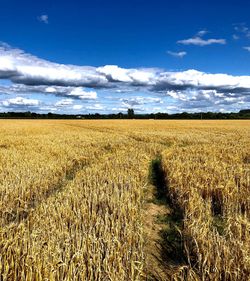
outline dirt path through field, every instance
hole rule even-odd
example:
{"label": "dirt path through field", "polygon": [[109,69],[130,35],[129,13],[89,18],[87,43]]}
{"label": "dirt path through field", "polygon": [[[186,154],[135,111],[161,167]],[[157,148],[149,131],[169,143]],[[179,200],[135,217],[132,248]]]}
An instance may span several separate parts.
{"label": "dirt path through field", "polygon": [[149,176],[149,183],[146,195],[146,201],[143,213],[144,221],[144,228],[146,240],[145,243],[146,265],[145,275],[147,280],[154,280],[161,281],[172,280],[172,275],[179,265],[184,265],[183,260],[184,255],[181,235],[183,220],[182,214],[178,207],[176,208],[168,197],[168,183],[167,178],[163,171],[161,164],[161,157],[159,156],[151,161]]}
{"label": "dirt path through field", "polygon": [[144,227],[146,239],[145,245],[146,263],[146,270],[145,274],[146,276],[146,280],[167,280],[167,276],[162,258],[162,247],[161,242],[162,239],[160,233],[164,229],[165,225],[156,221],[161,217],[166,216],[171,211],[165,206],[154,203],[153,186],[151,186],[151,199],[149,196],[148,201],[145,206],[144,214]]}

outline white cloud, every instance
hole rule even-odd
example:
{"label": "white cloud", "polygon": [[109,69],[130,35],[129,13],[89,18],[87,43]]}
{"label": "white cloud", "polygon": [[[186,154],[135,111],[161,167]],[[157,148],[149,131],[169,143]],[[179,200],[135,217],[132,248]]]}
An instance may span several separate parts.
{"label": "white cloud", "polygon": [[132,107],[140,105],[149,104],[158,104],[162,103],[162,99],[161,98],[147,97],[136,97],[132,98],[121,98],[120,101],[121,101],[123,106],[128,107]]}
{"label": "white cloud", "polygon": [[209,32],[205,30],[200,30],[196,35],[190,38],[182,40],[177,41],[177,43],[185,45],[190,45],[205,46],[215,44],[226,44],[226,40],[224,39],[203,39],[202,37]]}
{"label": "white cloud", "polygon": [[157,79],[153,87],[154,90],[162,91],[166,90],[183,89],[191,88],[198,89],[216,89],[221,91],[242,92],[246,91],[249,92],[250,90],[250,76],[234,76],[226,74],[214,74],[206,73],[195,70],[186,70],[188,71],[176,72],[169,72],[161,73]]}
{"label": "white cloud", "polygon": [[[97,68],[88,66],[64,65],[50,62],[25,53],[18,49],[14,49],[5,44],[0,44],[0,79],[9,80],[13,82],[9,85],[6,84],[0,85],[0,94],[18,95],[19,103],[25,106],[25,101],[27,106],[38,106],[37,100],[31,100],[20,97],[19,95],[34,93],[59,96],[65,98],[56,105],[62,107],[68,105],[71,109],[75,106],[70,100],[79,100],[86,102],[88,106],[87,110],[106,110],[105,106],[99,104],[97,93],[99,89],[103,89],[101,95],[105,95],[114,97],[117,96],[117,101],[122,102],[122,106],[113,104],[111,108],[126,108],[129,106],[138,106],[151,104],[154,107],[159,107],[155,104],[162,102],[158,95],[166,96],[183,105],[180,109],[192,107],[197,108],[206,107],[225,104],[229,108],[235,104],[241,104],[241,107],[249,107],[250,87],[250,76],[235,76],[222,73],[208,73],[195,70],[177,71],[165,71],[161,69],[153,68],[132,68],[128,69],[113,65],[102,66]],[[138,92],[151,94],[152,98],[146,97],[129,97],[134,92]],[[45,108],[44,104],[39,104],[40,108]],[[15,100],[8,103],[14,106]],[[157,94],[157,98],[152,95]],[[53,107],[54,105],[45,105]],[[248,47],[244,48],[249,51]]]}
{"label": "white cloud", "polygon": [[80,105],[76,104],[78,105],[73,105],[72,109],[73,108],[75,110],[79,110],[83,108],[83,107],[84,106]]}
{"label": "white cloud", "polygon": [[30,107],[34,106],[38,106],[40,103],[40,101],[35,99],[28,99],[21,97],[17,97],[15,98],[9,99],[2,101],[2,105],[7,107],[12,106],[28,106],[26,107],[32,106]]}
{"label": "white cloud", "polygon": [[114,107],[110,109],[112,110],[111,111],[115,112],[119,112],[126,113],[128,109],[127,107]]}
{"label": "white cloud", "polygon": [[105,109],[105,107],[103,105],[99,104],[92,104],[94,105],[86,106],[87,111],[88,110],[97,110],[101,111]]}
{"label": "white cloud", "polygon": [[58,108],[57,108],[53,106],[41,106],[39,109],[39,111],[50,112],[58,111]]}
{"label": "white cloud", "polygon": [[0,85],[0,94],[34,94],[32,93],[50,94],[57,95],[55,96],[69,97],[72,99],[89,100],[93,100],[97,99],[97,93],[94,91],[86,91],[80,87],[71,87],[55,86],[51,87],[43,86],[34,86],[19,84],[15,84],[8,86],[4,85]]}
{"label": "white cloud", "polygon": [[183,51],[177,52],[168,51],[167,53],[172,56],[180,58],[182,58],[187,55],[187,52]]}
{"label": "white cloud", "polygon": [[250,52],[250,47],[248,46],[249,47],[244,47],[242,48]]}
{"label": "white cloud", "polygon": [[153,91],[164,91],[176,89],[194,88],[203,89],[210,89],[215,87],[225,91],[239,91],[244,92],[250,90],[250,76],[234,76],[226,74],[213,74],[192,70],[177,72],[168,72],[158,69],[153,68],[143,69],[127,69],[116,66],[106,66],[97,68],[84,66],[63,65],[51,63],[26,54],[19,50],[13,49],[5,49],[0,47],[0,78],[8,79],[19,84],[8,87],[9,91],[15,92],[39,92],[49,94],[53,94],[86,100],[97,98],[97,94],[94,90],[88,91],[84,90],[81,85],[90,88],[104,88],[109,89],[113,88],[116,91],[121,91],[125,88],[127,93],[132,89],[143,89]]}
{"label": "white cloud", "polygon": [[187,39],[177,41],[177,43],[185,45],[190,45],[205,46],[213,44],[226,44],[226,40],[224,39],[204,39],[200,37],[196,36],[198,37],[195,37]]}
{"label": "white cloud", "polygon": [[71,99],[64,99],[60,100],[57,102],[55,104],[56,107],[63,107],[68,106],[73,104],[73,100]]}
{"label": "white cloud", "polygon": [[101,75],[105,75],[109,82],[122,82],[134,85],[137,85],[150,84],[151,81],[153,81],[156,75],[157,69],[150,69],[152,68],[146,69],[129,69],[121,68],[115,65],[107,65],[105,66],[96,68],[97,72],[101,74]]}
{"label": "white cloud", "polygon": [[97,74],[96,68],[87,66],[78,66],[59,64],[50,62],[25,53],[23,51],[4,46],[0,46],[0,78],[10,79],[12,82],[34,86],[36,85],[59,86],[75,86],[98,87],[103,87],[108,86],[108,79],[103,75]]}
{"label": "white cloud", "polygon": [[57,92],[56,88],[52,87],[47,87],[46,89],[45,87],[45,92],[48,93],[56,93]]}
{"label": "white cloud", "polygon": [[201,37],[208,33],[208,31],[206,30],[200,30],[197,34],[197,36]]}
{"label": "white cloud", "polygon": [[103,74],[111,79],[115,81],[126,82],[132,82],[131,76],[130,78],[129,75],[129,71],[126,69],[121,68],[115,65],[105,65],[107,66],[97,68],[97,71],[102,74]]}
{"label": "white cloud", "polygon": [[96,99],[97,97],[97,93],[94,91],[85,91],[81,88],[74,88],[68,95],[70,96],[77,97],[83,100],[87,100]]}
{"label": "white cloud", "polygon": [[140,87],[146,90],[157,91],[172,90],[170,89],[194,87],[195,88],[205,88],[218,87],[224,90],[241,91],[250,89],[250,76],[234,76],[226,74],[210,74],[194,70],[190,70],[179,72],[165,72],[159,69],[150,68],[146,69],[127,69],[116,66],[106,66],[97,68],[84,66],[63,65],[51,63],[26,54],[19,50],[13,49],[7,49],[0,48],[0,58],[3,63],[0,64],[0,77],[18,83],[27,85],[19,88],[23,90],[28,87],[28,91],[36,90],[50,94],[66,96],[73,98],[83,99],[96,99],[98,94],[94,91],[86,91],[80,85],[90,88],[112,88],[116,90],[127,88],[136,88]]}
{"label": "white cloud", "polygon": [[49,19],[48,15],[44,14],[38,17],[38,19],[39,21],[44,23],[47,24],[49,23]]}
{"label": "white cloud", "polygon": [[178,105],[181,111],[213,111],[218,110],[222,107],[226,107],[229,111],[235,111],[236,109],[240,109],[242,105],[249,105],[250,99],[250,95],[243,96],[235,94],[230,93],[224,94],[226,93],[219,93],[215,90],[188,90],[183,91],[171,91],[167,92],[167,95],[171,96],[175,101]]}

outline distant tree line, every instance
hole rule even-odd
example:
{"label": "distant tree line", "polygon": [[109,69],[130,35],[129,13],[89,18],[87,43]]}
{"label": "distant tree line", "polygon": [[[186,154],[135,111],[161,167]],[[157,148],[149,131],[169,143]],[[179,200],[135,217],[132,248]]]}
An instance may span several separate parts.
{"label": "distant tree line", "polygon": [[0,113],[0,118],[5,119],[210,119],[250,119],[250,109],[241,110],[237,113],[231,112],[232,113],[213,112],[209,112],[189,113],[187,112],[171,114],[165,113],[161,113],[139,114],[135,114],[133,109],[128,109],[127,114],[120,112],[116,114],[101,114],[97,113],[93,114],[59,114],[53,113],[41,114],[28,111],[29,112],[6,112]]}

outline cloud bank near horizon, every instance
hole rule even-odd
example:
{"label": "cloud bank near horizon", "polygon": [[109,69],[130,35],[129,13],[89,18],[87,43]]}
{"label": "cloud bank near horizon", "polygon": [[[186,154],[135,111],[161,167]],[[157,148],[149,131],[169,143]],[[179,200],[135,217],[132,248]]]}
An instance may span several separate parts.
{"label": "cloud bank near horizon", "polygon": [[[121,99],[121,103],[128,105],[132,104],[141,100],[133,98],[129,101],[129,93],[134,91],[145,92],[152,96],[155,95],[167,96],[180,104],[183,109],[218,107],[218,105],[224,105],[227,111],[228,105],[238,104],[238,106],[249,105],[250,99],[250,76],[237,76],[221,73],[211,74],[192,69],[183,71],[166,71],[162,69],[154,68],[132,68],[128,69],[120,67],[116,65],[107,65],[98,67],[70,65],[55,63],[42,59],[2,43],[0,46],[0,79],[12,81],[12,85],[0,85],[0,94],[17,94],[38,93],[48,95],[60,96],[74,100],[97,102],[98,98],[97,90],[109,90],[114,96],[119,92],[126,92],[126,101]],[[13,105],[18,105],[18,102],[28,106],[38,106],[39,104],[33,104],[34,100],[29,103],[28,100],[17,100],[6,102],[4,106]],[[75,105],[71,102],[65,103],[65,99],[62,103],[58,103],[57,106],[68,105],[81,109],[80,105]],[[102,108],[99,106],[91,106],[95,109]],[[205,32],[199,36],[205,35]]]}

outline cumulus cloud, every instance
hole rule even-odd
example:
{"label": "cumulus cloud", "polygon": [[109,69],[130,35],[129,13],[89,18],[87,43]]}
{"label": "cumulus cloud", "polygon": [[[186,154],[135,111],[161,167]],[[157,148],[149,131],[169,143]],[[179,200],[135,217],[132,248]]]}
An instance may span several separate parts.
{"label": "cumulus cloud", "polygon": [[36,93],[40,94],[44,94],[48,95],[51,94],[58,96],[64,97],[68,97],[72,99],[80,100],[84,101],[85,100],[93,100],[97,99],[97,93],[94,91],[87,91],[82,88],[82,87],[52,86],[33,86],[21,84],[14,84],[8,86],[4,85],[0,85],[0,94],[32,94]]}
{"label": "cumulus cloud", "polygon": [[59,91],[54,87],[47,87],[43,90],[47,93],[56,93]]}
{"label": "cumulus cloud", "polygon": [[180,58],[182,58],[187,55],[187,52],[183,51],[177,52],[168,51],[167,53],[172,56]]}
{"label": "cumulus cloud", "polygon": [[[116,65],[109,65],[97,67],[85,66],[67,65],[50,62],[25,53],[18,49],[14,49],[7,45],[0,44],[0,79],[5,79],[12,81],[11,85],[0,85],[0,94],[16,95],[31,94],[35,93],[63,97],[63,99],[53,106],[60,108],[67,105],[76,110],[77,109],[71,100],[76,100],[88,103],[86,110],[106,110],[101,106],[88,104],[94,102],[99,102],[97,93],[99,88],[105,90],[102,94],[112,95],[112,97],[127,94],[127,96],[121,100],[123,109],[129,106],[140,106],[140,110],[146,104],[156,104],[161,102],[159,98],[152,97],[152,99],[136,97],[131,99],[128,95],[136,91],[166,96],[188,107],[193,106],[196,108],[207,105],[208,106],[225,104],[228,106],[241,103],[242,107],[249,104],[250,88],[250,76],[235,76],[223,73],[208,73],[195,70],[177,71],[167,71],[156,68],[123,68]],[[195,36],[203,36],[206,31],[201,31]],[[30,103],[26,98],[27,106],[32,106]],[[23,105],[26,99],[22,98]],[[249,51],[249,46],[244,48]],[[42,105],[44,109],[46,105]]]}
{"label": "cumulus cloud", "polygon": [[44,23],[47,24],[49,23],[49,19],[48,15],[44,14],[42,16],[41,14],[38,18],[39,21]]}
{"label": "cumulus cloud", "polygon": [[38,92],[48,94],[53,94],[57,96],[59,96],[70,97],[71,99],[88,100],[93,100],[97,99],[97,95],[96,91],[87,91],[81,87],[77,87],[57,86],[48,86],[50,87],[42,86],[37,86],[33,87],[30,87],[29,89],[34,91],[34,89]]}
{"label": "cumulus cloud", "polygon": [[74,104],[74,100],[72,99],[66,98],[68,99],[62,99],[58,101],[54,104],[54,108],[61,109],[65,109],[65,107],[68,111],[70,109],[77,110],[81,110],[83,107],[83,105],[78,104]]}
{"label": "cumulus cloud", "polygon": [[58,64],[52,63],[27,54],[19,50],[0,47],[0,78],[8,79],[17,84],[23,85],[11,87],[13,91],[40,91],[48,94],[63,95],[71,98],[86,99],[97,99],[97,94],[94,90],[88,91],[81,87],[90,88],[106,88],[117,90],[125,88],[130,88],[141,89],[152,91],[164,91],[176,89],[196,88],[201,89],[211,89],[218,88],[225,91],[249,91],[250,87],[250,76],[234,76],[226,74],[211,74],[202,72],[195,70],[190,70],[179,72],[167,72],[160,69],[151,68],[145,69],[127,69],[112,65],[108,65],[101,67],[78,66]]}
{"label": "cumulus cloud", "polygon": [[89,87],[90,88],[103,88],[116,87],[117,82],[129,83],[135,85],[148,84],[155,76],[156,69],[126,69],[113,65],[109,65],[97,68],[89,66],[84,66],[68,65],[53,63],[25,53],[23,51],[4,46],[0,46],[0,79],[10,79],[12,82],[22,84],[34,86],[40,85],[55,86]]}
{"label": "cumulus cloud", "polygon": [[7,107],[14,106],[22,106],[31,107],[38,106],[40,103],[40,101],[35,99],[29,99],[21,97],[15,97],[10,99],[4,100],[1,102],[3,106]]}
{"label": "cumulus cloud", "polygon": [[0,46],[0,78],[10,79],[12,82],[17,83],[34,86],[36,85],[61,86],[106,87],[108,83],[106,76],[98,74],[94,67],[84,66],[76,66],[53,63],[25,53],[22,50],[10,48],[5,46]]}
{"label": "cumulus cloud", "polygon": [[26,54],[19,50],[4,50],[0,48],[0,78],[8,79],[16,83],[12,86],[4,89],[10,92],[37,92],[65,96],[72,98],[83,99],[96,99],[97,95],[96,91],[86,91],[82,86],[86,88],[107,88],[119,91],[125,88],[129,90],[133,88],[138,89],[142,88],[147,90],[156,91],[162,91],[191,88],[204,89],[212,89],[216,88],[226,91],[249,91],[250,87],[250,76],[234,76],[226,74],[213,74],[192,70],[177,72],[172,71],[167,72],[160,69],[151,68],[145,69],[127,69],[112,65],[108,65],[96,68],[92,67],[55,64]]}
{"label": "cumulus cloud", "polygon": [[225,107],[229,110],[234,111],[241,108],[242,104],[249,104],[250,100],[250,93],[244,96],[236,94],[230,93],[222,93],[215,90],[187,90],[183,91],[170,91],[166,93],[175,100],[178,104],[179,108],[183,111],[202,111],[200,110],[214,111],[214,107],[218,110]]}
{"label": "cumulus cloud", "polygon": [[214,74],[206,73],[195,70],[186,70],[188,71],[176,72],[164,72],[160,74],[152,87],[152,90],[157,91],[175,90],[196,89],[201,89],[208,90],[217,89],[218,91],[231,92],[250,92],[250,76],[234,76],[226,74]]}
{"label": "cumulus cloud", "polygon": [[177,43],[185,45],[189,45],[204,46],[215,44],[226,44],[226,40],[224,39],[215,39],[213,38],[209,39],[205,39],[201,38],[206,34],[209,33],[205,30],[202,30],[197,33],[197,34],[190,38],[182,40],[177,41]]}
{"label": "cumulus cloud", "polygon": [[81,88],[77,87],[79,88],[76,88],[72,89],[68,95],[74,97],[76,97],[83,100],[92,100],[97,98],[97,93],[94,91],[85,91]]}
{"label": "cumulus cloud", "polygon": [[96,69],[98,73],[105,76],[107,80],[111,83],[123,82],[124,83],[130,84],[134,86],[142,85],[147,85],[152,83],[157,75],[158,69],[154,69],[150,68],[146,69],[127,69],[119,67],[115,65],[105,65],[107,66],[99,67]]}

